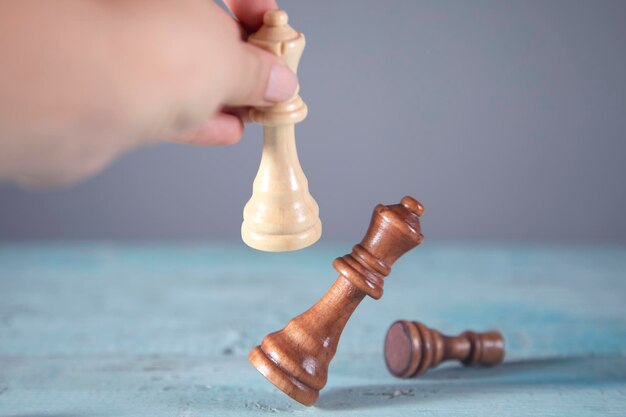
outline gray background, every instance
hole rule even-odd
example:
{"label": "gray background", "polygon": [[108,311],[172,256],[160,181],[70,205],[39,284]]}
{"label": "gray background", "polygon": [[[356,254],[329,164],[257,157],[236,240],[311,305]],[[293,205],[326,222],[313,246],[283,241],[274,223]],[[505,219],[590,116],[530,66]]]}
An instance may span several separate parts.
{"label": "gray background", "polygon": [[[332,1],[282,2],[293,26],[306,34],[308,43],[300,67],[301,94],[311,110],[308,118],[297,127],[299,154],[312,191],[320,206],[325,240],[361,238],[373,207],[377,202],[394,203],[407,193],[419,198],[427,209],[423,220],[426,237],[471,240],[570,242],[626,242],[626,1],[431,1]],[[0,236],[5,238],[194,239],[239,239],[242,208],[249,196],[260,157],[260,128],[251,127],[240,144],[227,148],[198,148],[187,146],[161,145],[124,156],[101,175],[70,189],[33,193],[5,185],[0,188]]]}

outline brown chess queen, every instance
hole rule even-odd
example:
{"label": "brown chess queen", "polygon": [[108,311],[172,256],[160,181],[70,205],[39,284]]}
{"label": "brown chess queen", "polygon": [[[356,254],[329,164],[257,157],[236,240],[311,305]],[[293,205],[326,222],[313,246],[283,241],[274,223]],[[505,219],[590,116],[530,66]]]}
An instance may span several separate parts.
{"label": "brown chess queen", "polygon": [[501,363],[504,358],[504,339],[500,332],[492,331],[481,333],[466,331],[458,336],[447,336],[418,322],[404,321],[396,321],[390,327],[385,338],[385,361],[390,372],[394,375],[401,378],[411,378],[421,375],[429,369],[437,366],[443,361],[456,359],[462,362],[465,366],[484,365],[495,365]]}
{"label": "brown chess queen", "polygon": [[320,391],[326,384],[328,366],[335,354],[343,328],[356,308],[366,295],[378,300],[383,294],[384,279],[391,271],[391,267],[398,258],[423,241],[419,218],[423,213],[423,207],[418,201],[410,197],[404,197],[399,205],[379,205],[375,207],[369,228],[361,243],[354,246],[352,253],[336,259],[332,264],[339,273],[339,277],[325,295],[307,311],[290,321],[282,330],[269,334],[249,355],[250,362],[272,383],[294,399],[305,405],[312,405],[317,399]]}

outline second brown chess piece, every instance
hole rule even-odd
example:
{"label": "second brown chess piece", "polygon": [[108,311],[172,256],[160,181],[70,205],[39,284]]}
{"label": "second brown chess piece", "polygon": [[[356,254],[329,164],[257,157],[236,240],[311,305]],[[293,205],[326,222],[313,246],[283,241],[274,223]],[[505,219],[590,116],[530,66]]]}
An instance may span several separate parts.
{"label": "second brown chess piece", "polygon": [[399,204],[386,206],[380,205],[375,207],[369,228],[361,243],[354,246],[351,254],[335,259],[333,266],[339,273],[339,277],[325,295],[307,311],[290,321],[282,330],[269,334],[249,355],[250,362],[273,384],[297,401],[306,405],[312,405],[317,399],[320,391],[326,384],[328,366],[335,354],[343,328],[356,308],[366,295],[378,300],[383,294],[384,279],[391,271],[391,267],[399,257],[422,242],[422,237],[419,218],[423,213],[422,204],[410,197],[404,197]]}
{"label": "second brown chess piece", "polygon": [[437,366],[443,361],[456,359],[462,362],[465,366],[484,365],[493,365],[501,363],[504,358],[504,338],[500,332],[492,331],[481,333],[466,331],[457,336],[447,336],[418,322],[404,321],[396,321],[390,327],[385,338],[385,361],[390,372],[394,375],[401,378],[413,378]]}

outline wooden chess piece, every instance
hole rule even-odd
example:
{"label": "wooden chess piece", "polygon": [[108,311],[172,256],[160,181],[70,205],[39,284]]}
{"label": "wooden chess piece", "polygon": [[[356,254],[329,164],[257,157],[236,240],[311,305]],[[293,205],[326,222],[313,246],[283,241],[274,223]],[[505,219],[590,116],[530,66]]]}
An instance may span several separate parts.
{"label": "wooden chess piece", "polygon": [[422,374],[431,368],[438,366],[442,361],[459,359],[465,366],[486,365],[495,365],[501,363],[504,358],[504,339],[501,333],[497,331],[478,333],[471,331],[466,331],[457,336],[447,336],[418,322],[404,321],[396,321],[389,327],[385,341],[385,362],[390,372],[394,375],[401,378],[412,378]]}
{"label": "wooden chess piece", "polygon": [[356,308],[366,295],[378,300],[383,294],[384,279],[391,271],[391,267],[399,257],[422,242],[419,216],[423,214],[422,204],[410,197],[404,197],[400,204],[385,206],[380,204],[375,207],[369,228],[362,241],[354,246],[351,254],[335,259],[333,266],[339,273],[339,277],[325,295],[307,311],[290,321],[282,330],[267,335],[259,346],[253,349],[249,356],[250,362],[273,384],[297,401],[305,405],[312,405],[317,399],[320,391],[326,384],[328,366],[336,351],[340,336],[346,323]]}
{"label": "wooden chess piece", "polygon": [[[252,108],[250,112],[251,119],[263,125],[264,141],[260,166],[253,184],[253,194],[244,209],[242,229],[242,238],[247,245],[259,250],[279,252],[301,249],[314,243],[321,237],[321,223],[319,217],[319,207],[308,191],[308,182],[303,172],[298,159],[295,141],[295,124],[303,120],[307,114],[307,107],[297,92],[292,98],[285,102],[269,107]],[[248,42],[266,50],[282,58],[289,68],[295,72],[305,45],[304,35],[297,32],[288,25],[288,16],[283,10],[270,10],[265,13],[263,26],[248,38]]]}

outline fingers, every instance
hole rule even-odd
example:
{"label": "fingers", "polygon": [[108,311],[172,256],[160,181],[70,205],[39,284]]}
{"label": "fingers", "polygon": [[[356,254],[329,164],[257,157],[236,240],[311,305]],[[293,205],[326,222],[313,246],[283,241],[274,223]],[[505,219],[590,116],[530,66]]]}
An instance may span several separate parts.
{"label": "fingers", "polygon": [[267,10],[278,9],[278,7],[275,0],[223,0],[226,5],[234,15],[241,23],[248,32],[251,33],[259,29],[262,24],[264,14]]}
{"label": "fingers", "polygon": [[[178,141],[202,144],[224,144],[237,142],[241,135],[241,119],[219,113],[223,108],[254,107],[268,106],[287,100],[295,94],[298,84],[297,77],[283,62],[280,58],[260,48],[242,41],[236,24],[228,14],[211,2],[207,3],[201,1],[202,7],[182,14],[179,18],[170,10],[158,18],[148,38],[150,45],[159,45],[156,50],[148,49],[157,57],[147,77],[145,68],[149,67],[141,60],[134,65],[141,69],[137,78],[154,99],[141,99],[140,104],[153,112],[143,117],[156,125],[143,137],[171,138],[176,137]],[[140,51],[145,42],[137,42],[136,49]],[[128,54],[139,57],[143,54]]]}
{"label": "fingers", "polygon": [[297,90],[298,82],[296,75],[277,57],[255,46],[241,42],[238,47],[228,53],[227,60],[223,62],[225,82],[223,88],[224,105],[231,106],[265,106],[284,101],[292,97]]}
{"label": "fingers", "polygon": [[248,107],[233,107],[225,106],[222,110],[223,113],[234,115],[238,117],[242,120],[244,124],[247,123],[251,122],[250,114],[250,108]]}
{"label": "fingers", "polygon": [[[293,96],[297,88],[297,77],[274,56],[253,46],[244,43],[239,55],[234,62],[229,74],[233,81],[232,90],[226,104],[234,106],[262,106],[286,100]],[[224,2],[247,32],[251,33],[259,29],[263,22],[263,16],[266,11],[278,8],[275,0],[224,0]]]}
{"label": "fingers", "polygon": [[243,132],[243,122],[240,116],[222,112],[216,115],[204,124],[174,139],[175,142],[199,145],[230,145],[236,143],[241,139]]}

